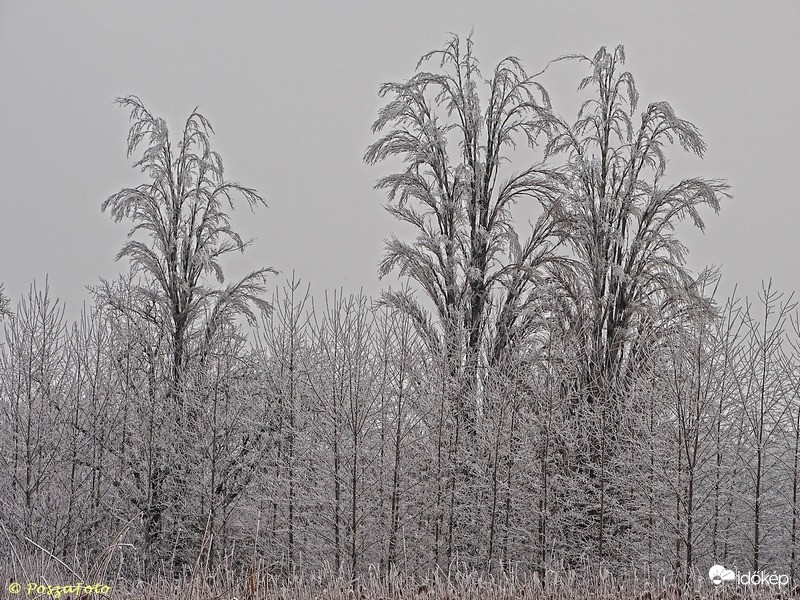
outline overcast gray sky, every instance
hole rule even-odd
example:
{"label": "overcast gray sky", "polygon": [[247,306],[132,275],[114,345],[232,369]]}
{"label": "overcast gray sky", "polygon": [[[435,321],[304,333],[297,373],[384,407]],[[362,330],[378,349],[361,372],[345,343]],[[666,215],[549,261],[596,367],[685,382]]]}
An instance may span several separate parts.
{"label": "overcast gray sky", "polygon": [[[232,276],[260,266],[274,266],[289,276],[293,269],[316,290],[339,288],[376,295],[384,284],[375,275],[384,240],[391,232],[404,233],[381,208],[385,196],[371,186],[389,167],[362,164],[364,148],[373,140],[370,127],[382,103],[376,93],[381,82],[409,78],[421,53],[442,46],[449,32],[474,35],[478,58],[487,70],[506,55],[517,55],[530,71],[538,71],[551,59],[566,53],[592,54],[601,46],[623,44],[643,102],[669,100],[679,115],[699,126],[709,147],[705,161],[672,152],[673,177],[693,175],[728,179],[734,196],[718,217],[708,213],[706,234],[686,233],[694,269],[712,263],[722,266],[728,290],[734,281],[750,294],[759,289],[761,279],[773,277],[778,288],[800,290],[798,172],[800,168],[800,125],[797,117],[800,2],[376,2],[0,2],[0,280],[14,300],[48,274],[52,291],[66,301],[71,316],[88,296],[83,287],[127,269],[113,260],[127,230],[99,211],[101,202],[121,188],[145,181],[124,153],[129,114],[114,104],[115,97],[135,93],[176,131],[196,105],[217,130],[213,143],[223,157],[228,177],[260,191],[270,206],[253,214],[243,208],[234,214],[233,224],[256,242],[230,270]],[[557,109],[572,119],[583,66],[560,62],[543,76]]]}

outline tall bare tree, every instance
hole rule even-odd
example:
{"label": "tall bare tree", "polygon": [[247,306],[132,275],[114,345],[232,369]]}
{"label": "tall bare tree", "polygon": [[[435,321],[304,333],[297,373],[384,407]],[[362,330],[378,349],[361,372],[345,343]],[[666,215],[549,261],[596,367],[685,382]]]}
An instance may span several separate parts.
{"label": "tall bare tree", "polygon": [[[164,357],[169,374],[164,401],[177,422],[176,433],[186,437],[177,444],[190,443],[201,408],[192,405],[186,386],[189,368],[202,363],[218,333],[241,315],[255,325],[255,310],[269,310],[269,304],[262,298],[269,269],[264,268],[251,273],[238,282],[223,287],[224,275],[219,259],[233,251],[243,252],[248,245],[232,227],[226,208],[234,209],[234,199],[241,198],[250,209],[265,202],[253,189],[225,180],[221,156],[211,149],[210,136],[213,132],[208,120],[195,109],[187,119],[177,144],[173,144],[166,122],[149,111],[137,96],[118,98],[119,105],[130,110],[132,123],[126,145],[130,157],[144,141],[146,148],[136,164],[150,180],[134,188],[126,188],[108,198],[102,205],[102,211],[109,210],[114,220],[130,219],[134,225],[116,259],[128,258],[133,270],[142,277],[135,293],[148,308],[144,311],[134,306],[119,306],[122,310],[134,313],[162,330],[168,343],[168,356]],[[163,466],[177,485],[172,497],[178,502],[185,498],[186,474],[180,463]],[[152,482],[163,488],[163,473]],[[105,294],[112,305],[121,304],[110,294]],[[156,495],[163,495],[163,490],[155,490]]]}
{"label": "tall bare tree", "polygon": [[152,180],[133,188],[126,188],[108,198],[102,205],[102,211],[109,210],[116,222],[126,218],[134,222],[129,238],[143,231],[149,239],[149,243],[136,239],[129,240],[117,254],[117,259],[127,257],[135,270],[145,275],[147,284],[141,289],[159,311],[157,318],[168,328],[171,345],[171,365],[174,393],[177,389],[193,351],[201,353],[219,326],[240,313],[255,322],[252,306],[267,310],[270,306],[262,298],[266,276],[272,269],[264,268],[249,274],[237,283],[219,289],[210,284],[212,279],[221,284],[225,281],[219,258],[233,251],[243,252],[248,245],[232,227],[224,204],[233,209],[233,197],[240,196],[251,209],[265,202],[254,190],[224,179],[222,159],[210,146],[211,124],[196,109],[186,121],[177,147],[171,142],[166,122],[148,111],[137,96],[117,99],[121,106],[130,109],[133,123],[128,134],[128,156],[147,138],[147,146],[141,158],[134,164]]}
{"label": "tall bare tree", "polygon": [[[407,165],[404,171],[380,178],[375,187],[388,190],[390,203],[385,208],[400,221],[410,224],[418,234],[414,244],[392,237],[379,270],[382,276],[395,269],[416,281],[435,308],[433,320],[408,291],[386,292],[383,301],[410,315],[431,347],[449,356],[453,371],[475,390],[481,363],[500,355],[514,336],[520,317],[519,310],[536,281],[536,268],[547,262],[562,233],[552,215],[558,190],[555,173],[538,165],[525,167],[503,179],[503,166],[520,140],[534,146],[547,121],[541,116],[550,106],[545,89],[527,74],[517,57],[507,57],[494,68],[491,79],[483,80],[470,37],[465,42],[454,35],[442,49],[423,55],[417,66],[417,72],[409,81],[383,84],[380,94],[391,98],[373,125],[374,133],[393,127],[366,150],[365,159],[371,165],[393,156],[401,157]],[[526,198],[540,202],[543,211],[528,237],[521,242],[512,213],[513,206]],[[439,72],[420,71],[421,65],[438,59]],[[499,324],[490,340],[489,318],[496,311]],[[488,87],[485,109],[481,108],[480,88]],[[464,417],[474,420],[474,408],[463,407]]]}
{"label": "tall bare tree", "polygon": [[[366,150],[365,159],[370,165],[395,156],[406,162],[405,170],[380,178],[375,187],[388,190],[387,210],[398,220],[412,226],[417,236],[412,244],[392,236],[379,270],[382,276],[394,270],[414,280],[427,298],[423,304],[408,291],[390,291],[383,294],[383,303],[409,315],[432,353],[445,362],[447,377],[443,407],[454,412],[444,422],[453,434],[446,455],[452,458],[454,468],[448,467],[448,492],[447,555],[449,560],[459,548],[454,533],[459,509],[462,486],[475,478],[476,460],[465,455],[465,449],[474,453],[485,367],[506,358],[510,346],[529,332],[525,311],[532,301],[543,265],[554,258],[553,250],[567,234],[556,217],[561,177],[540,165],[519,164],[515,173],[505,168],[519,142],[534,146],[548,125],[549,98],[543,87],[527,73],[518,59],[510,56],[498,63],[487,80],[482,77],[471,40],[453,36],[441,50],[432,51],[420,58],[415,75],[407,81],[383,84],[379,93],[390,98],[372,127],[375,133],[392,128]],[[540,213],[526,238],[518,231],[513,214],[514,205],[524,200],[538,202]],[[421,70],[423,64],[438,61],[438,71]],[[465,532],[462,541],[472,539]],[[472,553],[465,546],[460,553]],[[432,315],[425,304],[433,305]]]}
{"label": "tall bare tree", "polygon": [[631,73],[623,70],[625,55],[621,45],[611,53],[604,46],[591,58],[582,55],[566,57],[588,63],[589,72],[577,89],[592,88],[595,94],[583,102],[573,125],[554,116],[554,133],[546,148],[549,157],[566,154],[568,187],[562,206],[573,227],[569,240],[574,260],[568,267],[559,262],[553,274],[571,303],[572,329],[581,340],[583,372],[581,385],[590,422],[603,424],[590,433],[589,477],[597,484],[598,506],[595,517],[598,555],[604,554],[604,463],[615,437],[619,419],[614,408],[615,398],[624,397],[642,357],[649,352],[654,333],[670,331],[669,320],[677,318],[685,308],[701,302],[693,276],[685,266],[686,248],[673,233],[677,223],[688,217],[700,229],[705,227],[699,210],[704,204],[717,211],[728,186],[719,181],[689,178],[673,184],[664,182],[667,163],[663,146],[676,140],[684,149],[702,157],[707,149],[696,126],[678,117],[666,101],[651,102],[635,124],[639,95]]}

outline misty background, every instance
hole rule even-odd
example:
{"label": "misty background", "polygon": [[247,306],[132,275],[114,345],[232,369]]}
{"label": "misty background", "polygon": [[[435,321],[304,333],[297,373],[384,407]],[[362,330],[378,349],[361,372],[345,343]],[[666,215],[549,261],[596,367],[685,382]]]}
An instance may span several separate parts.
{"label": "misty background", "polygon": [[[733,197],[716,217],[706,208],[706,234],[684,225],[678,233],[690,248],[689,265],[696,272],[709,263],[723,267],[722,295],[738,283],[740,293],[755,295],[762,279],[773,278],[777,290],[800,289],[796,229],[800,211],[794,176],[800,157],[800,126],[793,112],[800,87],[798,73],[800,5],[796,2],[549,3],[410,2],[399,4],[355,2],[318,3],[94,2],[0,2],[0,179],[2,282],[13,303],[26,293],[32,281],[49,277],[51,292],[67,302],[67,317],[75,318],[88,295],[84,287],[128,269],[113,259],[129,227],[100,212],[100,203],[118,190],[147,180],[124,154],[129,115],[113,103],[116,97],[135,93],[172,128],[178,128],[196,105],[215,127],[214,146],[225,161],[226,177],[258,190],[270,206],[252,213],[240,206],[231,219],[243,236],[257,239],[248,252],[224,264],[230,280],[263,265],[281,270],[277,285],[293,270],[315,290],[338,289],[375,296],[392,281],[379,282],[376,270],[385,237],[407,233],[382,208],[386,194],[371,187],[386,169],[366,167],[361,156],[374,137],[370,128],[382,102],[377,93],[381,83],[409,78],[421,53],[441,47],[449,31],[466,37],[473,29],[479,61],[487,68],[509,54],[518,56],[530,73],[543,69],[550,60],[567,53],[593,54],[601,45],[623,44],[644,104],[665,98],[682,118],[698,125],[709,148],[705,159],[672,151],[669,180],[691,175],[728,180]],[[555,63],[539,79],[552,95],[554,108],[570,121],[577,110],[575,86],[583,72],[579,63]]]}

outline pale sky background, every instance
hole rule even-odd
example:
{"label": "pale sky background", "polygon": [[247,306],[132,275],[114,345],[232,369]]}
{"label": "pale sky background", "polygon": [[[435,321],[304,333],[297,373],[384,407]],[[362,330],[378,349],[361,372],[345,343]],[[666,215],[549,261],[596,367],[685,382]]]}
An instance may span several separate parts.
{"label": "pale sky background", "polygon": [[[196,105],[217,131],[212,143],[224,159],[228,178],[258,189],[270,206],[253,214],[243,207],[233,215],[234,226],[256,241],[244,256],[228,262],[231,277],[261,266],[273,266],[289,277],[293,269],[317,291],[337,288],[376,296],[384,285],[375,273],[387,236],[408,233],[383,211],[384,194],[371,188],[377,178],[389,172],[389,165],[365,166],[361,156],[374,137],[370,128],[382,103],[377,94],[381,82],[409,78],[420,55],[443,45],[449,32],[467,35],[473,28],[477,54],[486,74],[505,55],[518,55],[530,73],[542,69],[549,60],[568,53],[593,54],[602,45],[623,44],[645,108],[650,101],[665,100],[702,130],[709,149],[705,161],[672,149],[672,177],[697,176],[728,179],[734,196],[718,216],[707,210],[705,235],[684,228],[692,268],[721,264],[727,292],[736,281],[749,295],[759,291],[761,279],[772,277],[780,290],[800,290],[799,246],[800,202],[796,180],[800,167],[800,127],[796,107],[800,91],[800,2],[403,2],[0,2],[0,280],[14,301],[48,274],[52,292],[66,301],[68,315],[74,317],[88,295],[84,287],[128,269],[113,260],[130,225],[118,225],[98,209],[110,194],[146,180],[124,153],[129,114],[114,104],[116,97],[135,93],[176,132]],[[578,96],[574,90],[586,70],[579,64],[558,63],[542,77],[557,110],[572,121]]]}

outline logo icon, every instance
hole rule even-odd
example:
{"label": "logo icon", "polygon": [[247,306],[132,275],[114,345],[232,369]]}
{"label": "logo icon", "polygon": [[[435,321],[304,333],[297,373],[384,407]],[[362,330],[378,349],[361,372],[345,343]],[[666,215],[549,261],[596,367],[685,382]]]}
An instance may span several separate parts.
{"label": "logo icon", "polygon": [[724,581],[733,581],[736,579],[736,575],[733,570],[728,569],[721,565],[714,565],[709,570],[709,577],[714,584],[715,585],[720,585]]}

